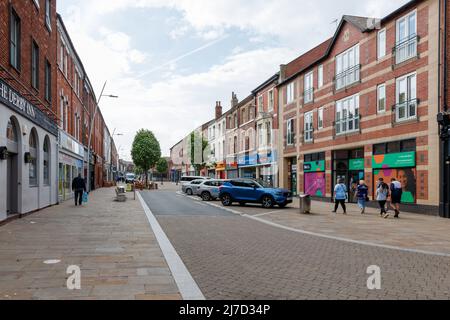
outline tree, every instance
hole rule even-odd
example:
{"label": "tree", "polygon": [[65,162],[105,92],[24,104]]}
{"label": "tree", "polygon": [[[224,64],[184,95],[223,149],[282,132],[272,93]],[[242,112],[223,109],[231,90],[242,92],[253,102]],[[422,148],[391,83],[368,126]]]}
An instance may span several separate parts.
{"label": "tree", "polygon": [[167,173],[168,169],[168,163],[166,159],[162,158],[157,162],[156,168],[161,177],[161,184],[163,184],[163,174]]}
{"label": "tree", "polygon": [[194,131],[190,136],[190,160],[192,165],[195,169],[198,172],[206,166],[207,156],[205,156],[205,150],[207,150],[209,146],[208,141],[203,138],[200,134]]}
{"label": "tree", "polygon": [[145,173],[146,179],[146,185],[148,185],[148,173],[149,169],[155,166],[161,156],[161,150],[159,142],[151,131],[142,129],[137,132],[137,133],[134,139],[131,154],[135,165],[143,169]]}

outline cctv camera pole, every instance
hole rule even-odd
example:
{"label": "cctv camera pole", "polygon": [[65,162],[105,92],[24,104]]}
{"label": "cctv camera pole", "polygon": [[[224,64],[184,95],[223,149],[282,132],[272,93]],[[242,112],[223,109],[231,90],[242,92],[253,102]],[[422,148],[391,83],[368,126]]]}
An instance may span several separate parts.
{"label": "cctv camera pole", "polygon": [[107,81],[105,81],[105,82],[100,95],[97,102],[96,103],[95,110],[93,116],[91,117],[91,121],[88,139],[87,163],[87,189],[89,193],[91,191],[90,172],[90,158],[91,152],[90,147],[91,149],[91,144],[92,132],[94,127],[96,114],[97,114],[99,104],[103,95],[105,87],[106,87]]}

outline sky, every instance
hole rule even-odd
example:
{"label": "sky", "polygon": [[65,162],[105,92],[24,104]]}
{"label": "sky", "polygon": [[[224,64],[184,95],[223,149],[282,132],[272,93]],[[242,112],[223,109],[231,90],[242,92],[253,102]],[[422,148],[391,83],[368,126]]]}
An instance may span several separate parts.
{"label": "sky", "polygon": [[119,95],[119,99],[102,98],[100,108],[111,133],[122,134],[113,137],[122,159],[131,160],[130,152],[135,133],[142,128],[151,130],[160,142],[163,156],[170,156],[170,148],[199,126],[214,118],[216,101],[221,101],[225,111],[230,108],[231,93],[235,92],[242,101],[254,89],[278,71],[280,64],[285,64],[334,35],[338,23],[344,14],[381,18],[404,4],[408,0],[316,0],[312,1],[292,0],[59,0],[57,10],[61,15],[97,95],[107,80],[105,94]]}

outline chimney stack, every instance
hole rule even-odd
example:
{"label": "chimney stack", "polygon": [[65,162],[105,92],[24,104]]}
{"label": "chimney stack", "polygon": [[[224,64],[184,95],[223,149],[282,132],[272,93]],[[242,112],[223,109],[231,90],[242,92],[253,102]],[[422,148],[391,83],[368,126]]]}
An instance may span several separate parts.
{"label": "chimney stack", "polygon": [[236,94],[233,91],[232,93],[231,108],[234,108],[239,102],[239,101]]}
{"label": "chimney stack", "polygon": [[215,114],[216,120],[218,120],[222,115],[222,108],[221,103],[220,101],[216,101]]}

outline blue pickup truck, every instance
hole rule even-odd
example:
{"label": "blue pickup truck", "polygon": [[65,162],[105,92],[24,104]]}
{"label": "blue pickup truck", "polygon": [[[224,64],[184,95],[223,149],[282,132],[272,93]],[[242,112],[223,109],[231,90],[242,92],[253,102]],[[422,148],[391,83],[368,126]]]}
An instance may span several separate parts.
{"label": "blue pickup truck", "polygon": [[292,194],[289,190],[271,187],[263,181],[247,179],[236,179],[225,182],[219,189],[219,197],[223,206],[230,206],[235,202],[239,203],[242,206],[248,203],[260,203],[265,208],[272,208],[276,205],[282,208],[293,202]]}

